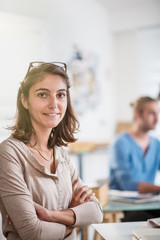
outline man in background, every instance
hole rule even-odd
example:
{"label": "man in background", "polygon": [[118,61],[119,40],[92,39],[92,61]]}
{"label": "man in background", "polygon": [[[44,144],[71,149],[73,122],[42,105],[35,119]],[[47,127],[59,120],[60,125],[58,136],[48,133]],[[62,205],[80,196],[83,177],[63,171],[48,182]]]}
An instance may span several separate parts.
{"label": "man in background", "polygon": [[[111,189],[123,190],[132,191],[137,191],[141,193],[156,193],[160,192],[160,187],[154,184],[157,171],[160,170],[160,141],[157,139],[149,135],[149,131],[155,128],[158,121],[159,109],[158,101],[147,96],[139,98],[132,106],[134,110],[134,119],[133,124],[130,130],[118,136],[116,140],[113,145],[113,150],[110,165],[110,180],[109,184]],[[129,212],[125,212],[125,216],[123,221],[140,221],[146,220],[153,217],[160,217],[160,211],[147,211]]]}

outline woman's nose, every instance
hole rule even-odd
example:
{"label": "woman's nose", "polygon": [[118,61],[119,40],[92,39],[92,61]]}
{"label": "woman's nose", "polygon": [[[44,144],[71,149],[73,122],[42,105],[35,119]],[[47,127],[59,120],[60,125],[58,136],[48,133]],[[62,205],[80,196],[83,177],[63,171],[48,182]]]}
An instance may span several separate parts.
{"label": "woman's nose", "polygon": [[50,98],[49,107],[52,108],[56,108],[57,106],[57,98],[55,96],[51,96]]}

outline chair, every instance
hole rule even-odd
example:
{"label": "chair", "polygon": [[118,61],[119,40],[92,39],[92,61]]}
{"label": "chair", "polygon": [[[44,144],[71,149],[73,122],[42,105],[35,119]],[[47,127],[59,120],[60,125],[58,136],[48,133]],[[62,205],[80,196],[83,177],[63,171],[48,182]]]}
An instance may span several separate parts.
{"label": "chair", "polygon": [[126,121],[120,121],[119,123],[118,121],[115,132],[117,134],[119,134],[130,129],[132,125],[132,122]]}

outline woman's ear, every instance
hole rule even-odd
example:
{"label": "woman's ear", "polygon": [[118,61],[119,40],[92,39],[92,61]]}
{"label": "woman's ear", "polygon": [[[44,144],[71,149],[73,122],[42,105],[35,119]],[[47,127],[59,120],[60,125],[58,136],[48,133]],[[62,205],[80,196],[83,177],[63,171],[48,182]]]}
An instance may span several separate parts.
{"label": "woman's ear", "polygon": [[24,97],[23,93],[21,93],[21,102],[23,106],[27,111],[28,108],[28,103],[26,99]]}

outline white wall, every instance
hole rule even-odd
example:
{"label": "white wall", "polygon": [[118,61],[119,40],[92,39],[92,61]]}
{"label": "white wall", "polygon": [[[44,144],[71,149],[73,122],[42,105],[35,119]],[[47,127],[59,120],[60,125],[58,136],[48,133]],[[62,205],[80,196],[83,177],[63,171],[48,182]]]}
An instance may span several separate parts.
{"label": "white wall", "polygon": [[[115,85],[115,119],[115,123],[119,121],[132,121],[132,110],[129,104],[134,101],[139,97],[143,95],[148,95],[152,97],[156,97],[158,93],[160,84],[160,9],[160,0],[141,0],[129,1],[125,0],[121,1],[108,1],[109,26],[112,33],[113,53],[113,81]],[[159,132],[160,127],[158,126],[156,130],[151,133],[159,137]],[[102,2],[106,1],[101,0]]]}
{"label": "white wall", "polygon": [[116,32],[120,32],[129,31],[127,30],[142,28],[147,27],[158,26],[160,23],[160,13],[159,15],[160,9],[160,1],[158,0],[120,0],[122,1],[114,0],[100,0],[100,1],[108,3],[109,22],[111,31]]}
{"label": "white wall", "polygon": [[124,120],[132,120],[132,110],[129,105],[139,97],[143,95],[148,95],[152,97],[157,97],[159,89],[160,83],[160,27],[148,29],[128,31],[114,34],[115,40],[115,55],[116,69],[117,103],[119,103],[119,107],[117,107],[117,112],[116,117],[117,121]]}
{"label": "white wall", "polygon": [[45,59],[47,54],[46,35],[44,25],[42,21],[12,14],[8,13],[0,12],[0,61],[1,71],[0,86],[1,90],[0,99],[0,107],[1,111],[0,118],[0,140],[1,140],[8,136],[9,132],[5,128],[13,122],[11,120],[15,114],[16,110],[16,101],[17,91],[20,83],[23,79],[30,61],[34,59]]}

